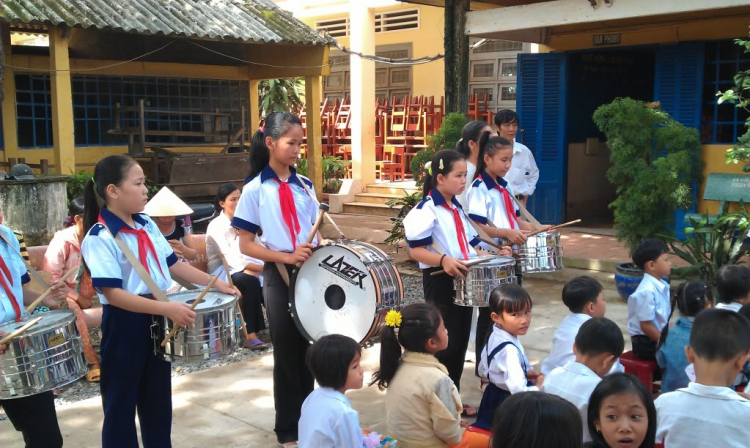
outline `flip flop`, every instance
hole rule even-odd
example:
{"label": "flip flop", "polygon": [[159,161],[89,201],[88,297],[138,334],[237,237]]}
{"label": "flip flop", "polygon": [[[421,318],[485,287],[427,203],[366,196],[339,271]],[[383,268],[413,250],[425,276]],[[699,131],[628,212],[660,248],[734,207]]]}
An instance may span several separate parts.
{"label": "flip flop", "polygon": [[90,369],[86,375],[86,378],[87,382],[99,382],[100,380],[100,371],[99,367],[94,369]]}
{"label": "flip flop", "polygon": [[269,346],[259,339],[250,339],[252,340],[247,340],[243,342],[243,346],[246,348],[253,350],[264,350],[268,348],[268,347]]}
{"label": "flip flop", "polygon": [[476,409],[469,405],[465,404],[464,403],[461,415],[463,417],[465,417],[472,418],[477,416],[477,412]]}

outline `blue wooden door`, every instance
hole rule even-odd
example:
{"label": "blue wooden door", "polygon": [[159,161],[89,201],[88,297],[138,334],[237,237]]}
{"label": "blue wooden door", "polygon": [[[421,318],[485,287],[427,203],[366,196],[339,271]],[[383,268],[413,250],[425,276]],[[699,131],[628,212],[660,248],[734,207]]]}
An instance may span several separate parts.
{"label": "blue wooden door", "polygon": [[[655,69],[655,88],[654,99],[661,102],[661,108],[677,121],[685,126],[700,129],[703,83],[703,74],[705,51],[704,42],[690,42],[673,45],[660,46],[657,51]],[[679,210],[675,212],[675,233],[678,238],[684,238],[684,218],[686,213],[696,212],[696,202],[688,211]]]}
{"label": "blue wooden door", "polygon": [[562,54],[519,54],[518,58],[517,111],[520,123],[519,140],[529,148],[533,154],[540,171],[540,175],[535,192],[531,197],[528,204],[529,211],[541,222],[547,224],[557,224],[562,222],[565,217],[567,152],[565,148],[567,141],[566,135],[567,125],[565,114],[567,102],[567,71],[566,56]]}

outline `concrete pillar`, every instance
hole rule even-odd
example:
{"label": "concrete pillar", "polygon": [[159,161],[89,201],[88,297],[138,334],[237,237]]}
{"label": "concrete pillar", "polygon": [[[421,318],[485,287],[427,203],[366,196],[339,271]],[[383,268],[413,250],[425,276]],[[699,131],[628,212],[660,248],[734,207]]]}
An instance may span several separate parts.
{"label": "concrete pillar", "polygon": [[[6,66],[4,72],[4,79],[2,88],[4,98],[2,104],[2,120],[4,143],[4,154],[6,159],[13,158],[23,157],[19,152],[17,135],[16,100],[15,74],[13,69]],[[13,57],[11,51],[11,47],[9,27],[7,24],[2,24],[2,40],[5,62],[9,65],[13,65]]]}
{"label": "concrete pillar", "polygon": [[55,172],[66,175],[75,173],[75,147],[71,79],[68,45],[70,30],[66,27],[50,27],[49,35],[50,69],[55,71],[50,73],[51,82],[52,112],[52,124]]}
{"label": "concrete pillar", "polygon": [[[352,176],[356,179],[361,179],[364,186],[375,182],[375,130],[376,126],[375,103],[375,62],[350,55],[351,87],[350,91],[351,97],[352,161]],[[367,8],[366,3],[360,0],[349,0],[351,29],[350,45],[352,50],[367,54],[375,54],[375,16],[373,8]]]}
{"label": "concrete pillar", "polygon": [[307,137],[307,149],[308,177],[312,180],[318,200],[322,200],[323,186],[322,151],[322,146],[320,106],[322,95],[321,80],[322,76],[305,76],[305,89]]}
{"label": "concrete pillar", "polygon": [[259,84],[259,80],[249,80],[249,103],[250,133],[251,137],[252,135],[258,127],[260,120],[260,107],[258,97],[259,97],[258,88]]}

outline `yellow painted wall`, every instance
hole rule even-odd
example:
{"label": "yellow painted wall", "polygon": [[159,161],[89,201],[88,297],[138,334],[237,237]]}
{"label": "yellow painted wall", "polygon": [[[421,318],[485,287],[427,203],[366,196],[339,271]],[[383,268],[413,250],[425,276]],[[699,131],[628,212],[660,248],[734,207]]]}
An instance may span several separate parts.
{"label": "yellow painted wall", "polygon": [[[418,29],[380,33],[375,34],[375,46],[408,43],[412,43],[412,57],[433,56],[444,52],[444,8],[408,4],[384,8],[376,8],[376,13],[419,8],[420,12],[420,25]],[[444,61],[441,59],[437,61],[422,65],[413,66],[412,83],[412,95],[436,96],[436,100],[444,94]],[[299,19],[311,27],[315,29],[316,21],[341,18],[345,15],[325,15],[327,16],[307,17]],[[351,40],[347,37],[335,38],[343,46],[349,46]],[[351,22],[350,27],[359,26]]]}
{"label": "yellow painted wall", "polygon": [[[741,174],[743,164],[726,164],[726,150],[732,147],[732,145],[703,145],[702,150],[702,157],[706,164],[704,172],[704,178],[707,178],[710,173],[718,173]],[[714,201],[704,201],[700,200],[698,204],[697,212],[702,213],[716,214],[718,211],[718,202]],[[701,197],[705,188],[705,180],[700,189],[699,197]],[[733,210],[732,205],[729,210]]]}

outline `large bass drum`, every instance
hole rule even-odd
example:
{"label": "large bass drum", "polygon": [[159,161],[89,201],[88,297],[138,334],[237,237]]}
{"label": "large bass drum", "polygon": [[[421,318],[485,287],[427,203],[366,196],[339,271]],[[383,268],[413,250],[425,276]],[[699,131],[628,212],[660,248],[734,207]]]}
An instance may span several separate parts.
{"label": "large bass drum", "polygon": [[330,334],[346,335],[363,345],[371,344],[379,338],[385,319],[385,314],[392,309],[400,309],[403,296],[403,282],[392,260],[385,253],[373,245],[351,240],[341,240],[316,247],[311,256],[300,268],[294,270],[290,283],[290,310],[299,330],[311,343],[323,336]]}
{"label": "large bass drum", "polygon": [[24,325],[32,318],[41,317],[41,321],[31,328],[25,333],[12,339],[9,343],[5,353],[0,358],[0,399],[13,399],[36,394],[64,386],[84,376],[89,369],[84,358],[81,339],[75,323],[75,314],[68,310],[56,310],[24,318],[21,322],[8,322],[0,325],[0,330],[10,333]]}

